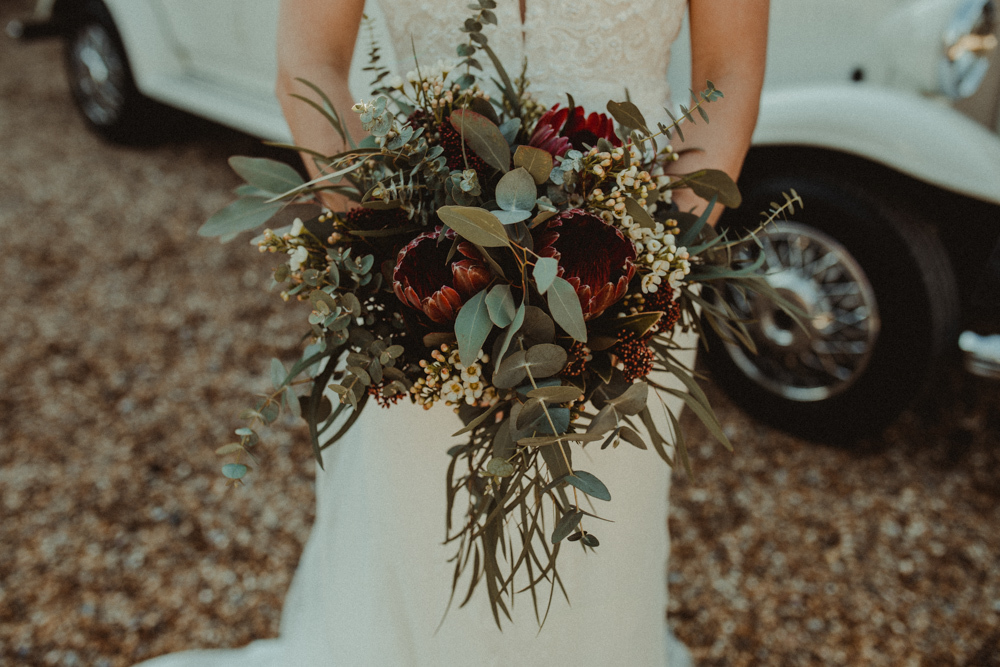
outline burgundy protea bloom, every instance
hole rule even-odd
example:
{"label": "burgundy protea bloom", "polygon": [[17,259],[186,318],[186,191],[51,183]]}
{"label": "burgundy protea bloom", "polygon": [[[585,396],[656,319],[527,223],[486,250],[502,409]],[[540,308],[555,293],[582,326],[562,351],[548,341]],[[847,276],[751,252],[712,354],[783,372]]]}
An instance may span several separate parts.
{"label": "burgundy protea bloom", "polygon": [[552,218],[536,243],[537,252],[540,256],[555,258],[559,265],[558,274],[573,286],[581,302],[585,321],[598,316],[607,308],[622,298],[635,271],[635,247],[620,231],[597,216],[579,209],[570,209]]}
{"label": "burgundy protea bloom", "polygon": [[614,132],[613,121],[605,115],[594,112],[587,116],[581,107],[575,107],[571,110],[566,108],[561,109],[556,104],[540,118],[529,141],[530,146],[540,148],[555,156],[561,156],[572,147],[580,150],[584,150],[584,145],[595,146],[599,138],[605,138],[615,146],[620,146],[621,142]]}
{"label": "burgundy protea bloom", "polygon": [[[400,301],[423,312],[434,322],[445,323],[453,321],[462,305],[466,300],[488,285],[491,279],[491,272],[473,245],[465,241],[459,243],[457,252],[450,262],[446,261],[451,246],[449,242],[437,243],[443,227],[439,226],[433,230],[419,235],[399,252],[393,274],[393,289]],[[450,240],[456,236],[453,230],[448,230],[445,237]]]}

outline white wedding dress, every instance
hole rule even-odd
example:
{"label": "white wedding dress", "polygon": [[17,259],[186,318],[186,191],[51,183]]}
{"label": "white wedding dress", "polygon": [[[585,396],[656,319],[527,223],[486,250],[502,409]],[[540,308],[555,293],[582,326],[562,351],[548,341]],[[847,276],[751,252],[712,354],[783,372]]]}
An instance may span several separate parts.
{"label": "white wedding dress", "polygon": [[[325,452],[325,471],[317,469],[317,517],[285,602],[279,638],[256,641],[243,649],[190,651],[153,659],[143,667],[490,666],[661,666],[667,664],[667,517],[670,470],[653,451],[630,447],[576,449],[573,465],[596,474],[611,489],[612,502],[595,501],[598,512],[615,523],[590,522],[602,545],[591,553],[567,542],[559,556],[559,572],[571,599],[568,604],[557,591],[545,628],[539,631],[528,593],[518,596],[502,634],[495,626],[483,585],[464,608],[453,607],[438,629],[447,605],[452,575],[452,545],[444,545],[446,451],[462,439],[449,437],[461,424],[448,406],[426,410],[405,402],[386,411],[371,403],[346,437]],[[677,34],[685,8],[685,0],[527,0],[523,24],[517,0],[498,0],[498,28],[486,27],[491,45],[515,77],[526,55],[532,92],[545,104],[564,103],[567,91],[587,110],[604,111],[608,99],[623,100],[625,91],[651,119],[660,119],[668,94],[666,79],[670,45]],[[458,29],[469,13],[463,0],[383,0],[383,12],[404,73],[412,66],[411,38],[422,63],[452,58],[462,36]],[[662,433],[670,433],[662,407],[651,392],[650,406]],[[692,365],[696,338],[684,336],[687,351],[677,356]],[[678,415],[681,405],[673,398],[667,405]]]}

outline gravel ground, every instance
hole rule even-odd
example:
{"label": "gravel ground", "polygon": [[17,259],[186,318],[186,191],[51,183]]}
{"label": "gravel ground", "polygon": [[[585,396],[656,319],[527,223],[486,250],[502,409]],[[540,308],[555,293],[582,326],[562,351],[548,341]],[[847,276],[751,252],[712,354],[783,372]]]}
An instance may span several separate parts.
{"label": "gravel ground", "polygon": [[[182,648],[238,645],[277,633],[280,606],[312,519],[312,464],[301,426],[286,424],[267,437],[266,470],[255,475],[250,490],[227,491],[212,449],[228,440],[252,392],[265,388],[268,357],[295,358],[302,314],[265,290],[270,260],[238,245],[222,246],[194,235],[202,220],[226,202],[235,180],[224,162],[228,155],[259,150],[250,138],[199,125],[186,138],[146,150],[107,146],[88,133],[70,105],[55,42],[15,45],[0,39],[0,267],[3,291],[0,310],[0,574],[0,665],[121,665]],[[670,620],[700,665],[1000,665],[1000,577],[997,570],[1000,535],[1000,422],[996,386],[955,373],[943,380],[937,401],[906,417],[883,437],[853,451],[815,446],[754,423],[709,387],[736,454],[717,448],[689,415],[696,477],[677,476],[673,494]],[[0,24],[31,8],[28,0],[0,2]]]}

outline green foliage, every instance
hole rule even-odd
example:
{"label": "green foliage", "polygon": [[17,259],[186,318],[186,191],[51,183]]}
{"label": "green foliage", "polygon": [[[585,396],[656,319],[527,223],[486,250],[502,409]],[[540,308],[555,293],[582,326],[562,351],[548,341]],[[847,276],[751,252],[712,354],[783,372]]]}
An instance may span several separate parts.
{"label": "green foliage", "polygon": [[491,288],[486,298],[486,305],[488,309],[490,318],[495,325],[501,328],[507,327],[513,322],[516,312],[514,301],[509,285],[498,284]]}
{"label": "green foliage", "polygon": [[285,163],[263,158],[256,158],[240,156],[233,156],[229,158],[229,163],[235,172],[245,180],[247,184],[271,195],[279,195],[303,184],[303,180],[297,171]]}
{"label": "green foliage", "polygon": [[437,210],[438,217],[449,227],[463,237],[479,246],[488,247],[496,247],[509,246],[509,239],[502,223],[494,214],[476,207],[444,206]]}
{"label": "green foliage", "polygon": [[269,221],[283,206],[279,203],[262,203],[252,198],[242,198],[230,204],[209,218],[198,230],[199,236],[232,237],[240,233],[254,229]]}
{"label": "green foliage", "polygon": [[571,336],[577,341],[586,342],[588,335],[579,299],[572,285],[560,277],[554,277],[546,294],[550,311],[554,320]]}
{"label": "green foliage", "polygon": [[455,333],[459,347],[461,361],[463,365],[468,366],[475,362],[476,358],[493,327],[493,323],[486,303],[487,297],[487,290],[482,290],[463,305],[455,322]]}
{"label": "green foliage", "polygon": [[544,294],[553,283],[557,276],[558,268],[558,263],[555,259],[547,257],[543,257],[536,260],[533,270],[532,275],[539,293]]}
{"label": "green foliage", "polygon": [[536,188],[534,179],[528,171],[521,166],[503,175],[497,185],[495,191],[496,202],[501,210],[492,212],[503,224],[512,224],[529,218],[536,204]]}
{"label": "green foliage", "polygon": [[536,185],[541,185],[547,181],[553,167],[553,158],[551,154],[544,150],[525,145],[520,145],[514,151],[513,160],[514,166],[523,168],[530,174]]}
{"label": "green foliage", "polygon": [[459,108],[450,114],[449,121],[475,153],[490,165],[503,172],[507,172],[510,166],[511,156],[509,145],[498,127],[484,116],[473,111]]}
{"label": "green foliage", "polygon": [[581,491],[594,498],[607,501],[611,501],[611,495],[604,483],[591,473],[580,470],[575,470],[572,474],[565,477],[565,481]]}

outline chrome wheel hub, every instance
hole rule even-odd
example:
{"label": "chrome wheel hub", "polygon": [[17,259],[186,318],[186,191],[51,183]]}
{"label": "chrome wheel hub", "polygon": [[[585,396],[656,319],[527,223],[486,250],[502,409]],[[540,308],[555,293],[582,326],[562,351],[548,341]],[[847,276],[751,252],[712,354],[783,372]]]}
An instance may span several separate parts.
{"label": "chrome wheel hub", "polygon": [[760,354],[754,355],[740,345],[725,343],[728,352],[736,364],[746,375],[765,388],[790,400],[805,402],[826,400],[849,388],[867,367],[881,327],[874,291],[863,270],[843,246],[833,238],[809,226],[787,221],[774,225],[761,239],[763,247],[747,253],[747,259],[754,259],[759,252],[764,254],[763,273],[768,284],[782,297],[804,313],[797,321],[771,300],[755,294],[744,296],[731,289],[726,298],[739,315],[749,321],[746,327]]}
{"label": "chrome wheel hub", "polygon": [[75,87],[79,95],[81,107],[86,116],[97,125],[104,126],[112,124],[118,117],[125,98],[124,91],[126,76],[124,64],[108,32],[101,25],[91,24],[82,28],[77,34],[70,47],[70,62]]}

